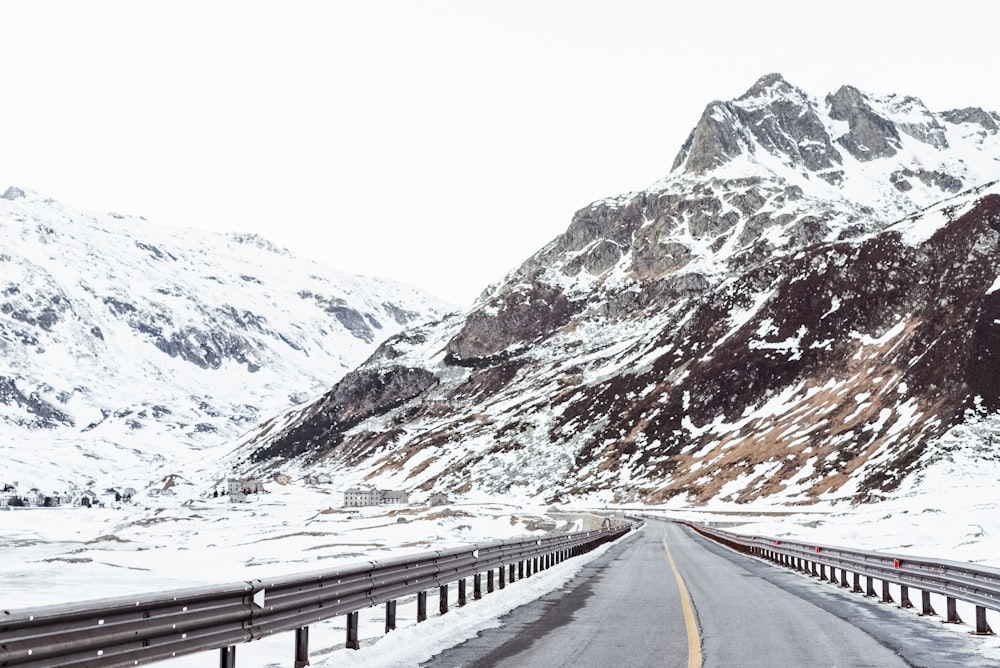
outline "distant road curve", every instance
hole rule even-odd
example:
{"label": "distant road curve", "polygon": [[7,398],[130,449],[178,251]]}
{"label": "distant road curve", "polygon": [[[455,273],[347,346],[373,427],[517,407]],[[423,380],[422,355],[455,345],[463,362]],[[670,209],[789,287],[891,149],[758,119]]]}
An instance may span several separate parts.
{"label": "distant road curve", "polygon": [[886,604],[879,604],[825,582],[785,570],[715,544],[678,525],[652,521],[633,538],[626,539],[583,568],[578,576],[564,587],[505,616],[501,628],[490,629],[423,664],[427,668],[524,668],[528,667],[631,668],[646,666],[690,668],[790,668],[997,667],[975,651],[978,639],[954,633],[933,622]]}

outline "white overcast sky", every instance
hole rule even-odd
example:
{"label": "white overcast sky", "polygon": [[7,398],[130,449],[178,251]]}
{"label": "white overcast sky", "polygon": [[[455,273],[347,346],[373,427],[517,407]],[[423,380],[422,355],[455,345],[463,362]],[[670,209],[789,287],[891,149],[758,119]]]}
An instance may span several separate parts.
{"label": "white overcast sky", "polygon": [[709,101],[739,96],[762,74],[777,72],[815,96],[822,96],[847,82],[877,95],[893,92],[920,96],[934,111],[974,105],[1000,111],[997,4],[956,0],[937,4],[843,0],[834,3],[503,0],[211,1],[3,0],[0,6],[0,188],[18,184],[83,209],[138,214],[158,224],[257,232],[294,251],[345,271],[398,278],[462,306],[566,228],[574,211],[601,197],[644,188],[667,174],[675,154]]}

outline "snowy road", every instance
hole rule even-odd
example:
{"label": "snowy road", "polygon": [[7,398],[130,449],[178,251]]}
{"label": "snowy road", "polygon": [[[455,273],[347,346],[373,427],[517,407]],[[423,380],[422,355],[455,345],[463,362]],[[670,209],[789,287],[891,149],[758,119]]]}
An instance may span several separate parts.
{"label": "snowy road", "polygon": [[[651,522],[636,540],[624,541],[584,568],[575,580],[533,603],[514,610],[499,629],[491,629],[425,663],[426,668],[560,666],[579,668],[615,666],[795,667],[808,666],[997,666],[975,652],[978,640],[892,606],[879,604],[834,586],[719,547],[676,525]],[[680,574],[689,596],[690,614],[686,616],[676,573]]]}

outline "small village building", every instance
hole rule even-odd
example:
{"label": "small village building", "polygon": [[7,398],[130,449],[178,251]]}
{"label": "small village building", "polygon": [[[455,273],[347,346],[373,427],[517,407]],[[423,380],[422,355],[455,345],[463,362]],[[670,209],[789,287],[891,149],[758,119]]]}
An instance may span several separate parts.
{"label": "small village building", "polygon": [[230,503],[238,503],[247,502],[249,494],[259,494],[265,492],[262,481],[255,478],[229,478],[227,481],[227,494]]}
{"label": "small village building", "polygon": [[409,504],[409,496],[408,492],[400,490],[381,490],[382,498],[382,503],[389,504]]}
{"label": "small village building", "polygon": [[77,505],[84,507],[97,507],[98,503],[98,497],[92,490],[88,490],[81,493],[77,501]]}
{"label": "small village building", "polygon": [[428,503],[431,506],[445,505],[449,503],[449,500],[446,494],[437,492],[431,494]]}
{"label": "small village building", "polygon": [[368,488],[354,487],[344,491],[344,507],[353,507],[374,506],[379,505],[382,501],[382,492],[374,488]]}
{"label": "small village building", "polygon": [[330,475],[325,473],[318,473],[314,474],[307,474],[303,479],[304,483],[310,485],[323,485],[332,483],[332,479]]}

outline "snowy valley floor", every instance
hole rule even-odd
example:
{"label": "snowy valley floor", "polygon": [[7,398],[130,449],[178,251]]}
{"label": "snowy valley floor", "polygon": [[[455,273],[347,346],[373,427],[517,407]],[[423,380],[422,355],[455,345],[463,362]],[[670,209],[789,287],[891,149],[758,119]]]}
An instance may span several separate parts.
{"label": "snowy valley floor", "polygon": [[[547,521],[566,531],[581,528],[587,513],[548,516],[549,509],[512,498],[470,500],[434,507],[420,505],[351,509],[340,508],[341,496],[324,488],[269,484],[269,492],[246,504],[228,504],[225,499],[174,498],[119,508],[20,509],[0,511],[0,577],[5,609],[10,609],[300,572],[491,539],[524,535]],[[1000,567],[1000,501],[994,500],[995,471],[988,467],[962,476],[962,484],[932,488],[926,483],[875,504],[854,507],[842,502],[805,507],[721,504],[703,508],[666,507],[641,509],[675,518],[723,524],[734,531],[905,554],[929,556]],[[361,611],[362,650],[343,650],[344,618],[337,618],[310,628],[313,665],[374,666],[412,666],[498,622],[499,616],[565,583],[597,552],[567,562],[457,609],[453,600],[447,617],[433,616],[416,628],[413,600],[399,601],[399,630],[382,637],[382,607]],[[290,666],[292,635],[284,635],[238,647],[239,666]],[[1000,639],[982,638],[983,654],[1000,661]],[[180,667],[205,665],[206,656],[197,655],[161,664]],[[990,613],[990,625],[1000,630],[1000,616]],[[959,609],[964,619],[973,619],[972,611]],[[429,611],[438,608],[431,592]],[[967,633],[968,627],[956,627],[954,632]]]}

